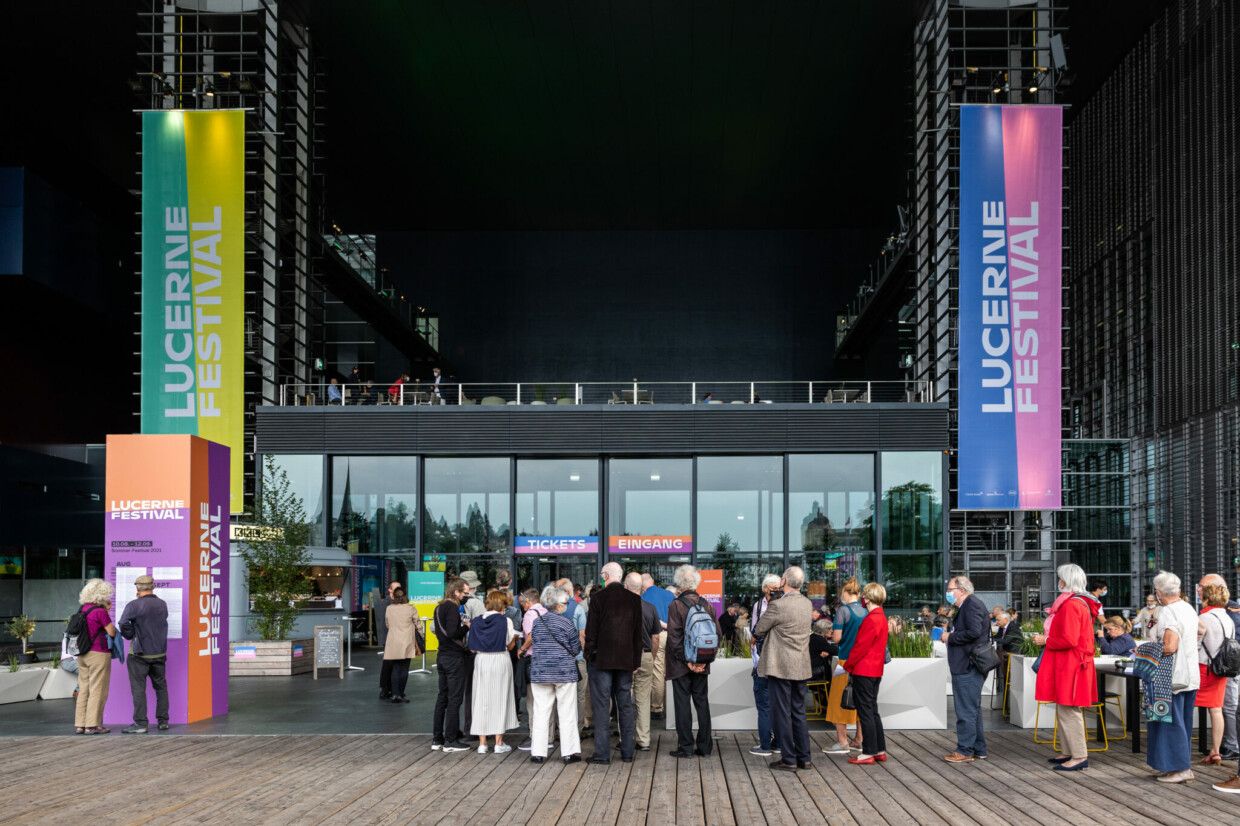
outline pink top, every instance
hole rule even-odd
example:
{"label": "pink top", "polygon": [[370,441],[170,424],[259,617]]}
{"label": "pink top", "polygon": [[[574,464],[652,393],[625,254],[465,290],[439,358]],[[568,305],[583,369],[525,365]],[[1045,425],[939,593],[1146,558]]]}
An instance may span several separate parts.
{"label": "pink top", "polygon": [[93,608],[87,615],[87,628],[90,636],[94,641],[91,647],[90,651],[110,652],[108,634],[103,629],[112,622],[111,618],[106,607],[101,606],[81,606],[82,611]]}

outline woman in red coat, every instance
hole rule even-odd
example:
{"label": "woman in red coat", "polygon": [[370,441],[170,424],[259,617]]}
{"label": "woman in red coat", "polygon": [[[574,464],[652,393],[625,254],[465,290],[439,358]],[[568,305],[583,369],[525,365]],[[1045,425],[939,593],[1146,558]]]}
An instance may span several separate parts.
{"label": "woman in red coat", "polygon": [[1088,753],[1083,708],[1097,703],[1097,686],[1094,662],[1095,642],[1093,620],[1099,605],[1086,591],[1086,575],[1078,565],[1066,564],[1057,569],[1061,594],[1049,611],[1046,634],[1034,635],[1035,642],[1046,645],[1037,676],[1036,701],[1057,703],[1057,722],[1063,734],[1061,749],[1066,755],[1049,759],[1058,771],[1076,771],[1088,768]]}
{"label": "woman in red coat", "polygon": [[881,718],[878,713],[877,698],[883,674],[889,631],[889,626],[882,607],[885,602],[886,592],[882,584],[870,582],[862,590],[863,605],[868,612],[858,629],[855,641],[843,668],[849,672],[854,691],[854,697],[863,750],[861,755],[848,761],[853,764],[869,764],[886,761],[885,738]]}

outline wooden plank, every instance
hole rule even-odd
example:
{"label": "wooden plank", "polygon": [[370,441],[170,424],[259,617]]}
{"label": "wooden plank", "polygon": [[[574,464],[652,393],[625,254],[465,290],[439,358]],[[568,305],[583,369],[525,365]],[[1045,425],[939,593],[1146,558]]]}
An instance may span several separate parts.
{"label": "wooden plank", "polygon": [[667,736],[652,731],[652,749],[649,758],[629,764],[621,764],[623,774],[613,781],[620,794],[605,802],[607,806],[601,810],[600,822],[619,824],[644,824],[650,800],[654,769],[660,754],[670,749]]}
{"label": "wooden plank", "polygon": [[[529,817],[529,822],[538,824],[553,823],[559,819],[577,787],[585,775],[588,764],[582,762],[564,766],[561,758],[549,757],[549,759],[561,764],[562,769]],[[586,786],[596,786],[601,779],[597,771],[591,773],[593,778]]]}
{"label": "wooden plank", "polygon": [[730,774],[734,771],[743,772],[753,790],[754,799],[760,803],[762,815],[769,824],[793,823],[793,814],[772,774],[773,770],[768,764],[776,758],[752,758],[738,748],[731,748],[723,755],[725,772]]}
{"label": "wooden plank", "polygon": [[[698,764],[706,826],[737,826],[736,803],[732,798],[721,760],[721,755],[725,750],[740,749],[735,736],[727,735],[716,742],[716,747],[709,758],[700,758]],[[752,821],[746,820],[745,826]]]}
{"label": "wooden plank", "polygon": [[725,737],[716,753],[725,784],[710,787],[707,792],[719,787],[721,796],[725,789],[734,820],[743,826],[750,824],[761,824],[766,822],[762,804],[750,779],[746,764],[753,762],[763,765],[772,758],[759,758],[748,754],[747,749],[753,745],[748,741],[757,735],[736,735]]}
{"label": "wooden plank", "polygon": [[[372,785],[335,812],[325,814],[322,820],[346,820],[350,822],[369,822],[390,812],[401,805],[406,797],[437,783],[448,766],[455,772],[456,755],[431,750],[428,742],[420,742],[405,751],[406,758],[399,770],[390,775],[385,783]],[[390,738],[381,737],[376,740],[392,742]]]}
{"label": "wooden plank", "polygon": [[[650,754],[655,757],[653,779],[644,821],[647,826],[661,826],[665,824],[675,824],[679,807],[678,792],[678,777],[681,772],[681,764],[698,758],[673,758],[668,749],[656,753],[652,750]],[[688,823],[698,823],[701,819],[700,805],[697,812],[689,812],[684,820]],[[630,821],[622,817],[619,823],[623,826],[629,826]],[[641,822],[634,819],[633,823]]]}
{"label": "wooden plank", "polygon": [[[918,738],[919,732],[902,732],[902,753],[918,760],[924,768],[925,775],[930,781],[952,786],[961,792],[952,799],[965,809],[968,803],[976,802],[984,807],[984,814],[978,817],[979,822],[996,822],[1001,820],[1017,826],[1035,826],[1043,821],[1030,816],[1019,803],[1019,799],[1013,796],[1017,803],[1009,803],[1001,788],[996,790],[986,777],[970,771],[975,764],[950,764],[943,760],[943,755],[951,753],[955,748],[954,734],[950,735],[951,745],[946,747],[936,741],[923,741]],[[1059,819],[1055,817],[1053,822],[1058,823]]]}

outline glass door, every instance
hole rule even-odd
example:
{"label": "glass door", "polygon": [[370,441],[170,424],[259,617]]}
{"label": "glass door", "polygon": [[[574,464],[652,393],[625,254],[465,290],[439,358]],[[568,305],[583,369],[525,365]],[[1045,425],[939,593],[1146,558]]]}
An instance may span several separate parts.
{"label": "glass door", "polygon": [[600,564],[597,554],[570,554],[568,555],[518,555],[517,560],[517,579],[519,592],[532,588],[540,591],[551,582],[564,578],[570,579],[574,584],[584,587],[590,583],[598,581]]}

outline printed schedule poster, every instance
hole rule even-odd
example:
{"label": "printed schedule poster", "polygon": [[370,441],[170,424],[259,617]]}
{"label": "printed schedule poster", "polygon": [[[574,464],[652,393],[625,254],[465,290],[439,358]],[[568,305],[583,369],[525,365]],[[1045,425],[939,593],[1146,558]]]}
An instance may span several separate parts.
{"label": "printed schedule poster", "polygon": [[419,616],[423,621],[428,651],[438,650],[437,637],[429,631],[429,621],[437,604],[443,600],[446,585],[444,573],[434,572],[419,572],[415,571],[408,574],[408,595],[410,602],[414,605]]}
{"label": "printed schedule poster", "polygon": [[[108,437],[105,524],[105,576],[115,589],[113,620],[118,622],[138,597],[134,581],[146,574],[154,579],[154,594],[168,605],[167,675],[171,723],[180,725],[228,712],[228,624],[229,500],[230,468],[228,448],[191,435],[129,435]],[[104,721],[110,725],[132,722],[133,705],[126,667],[113,667]],[[154,692],[148,687],[148,717],[154,710]]]}

